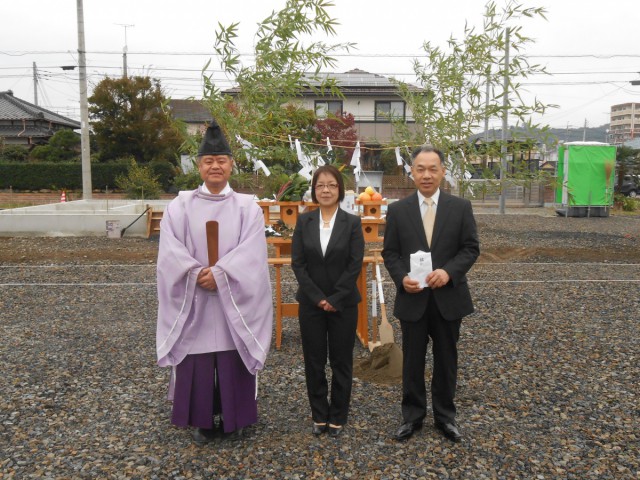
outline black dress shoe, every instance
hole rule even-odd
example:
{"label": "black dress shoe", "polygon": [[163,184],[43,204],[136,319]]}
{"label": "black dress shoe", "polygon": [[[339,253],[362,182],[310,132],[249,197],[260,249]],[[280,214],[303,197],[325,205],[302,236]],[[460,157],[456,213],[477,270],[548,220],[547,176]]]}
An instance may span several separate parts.
{"label": "black dress shoe", "polygon": [[312,428],[312,434],[318,436],[326,432],[327,430],[327,424],[316,424],[314,421]]}
{"label": "black dress shoe", "polygon": [[413,435],[415,431],[419,431],[422,427],[422,422],[420,421],[418,422],[409,422],[403,423],[397,431],[395,435],[395,439],[399,441],[407,440]]}
{"label": "black dress shoe", "polygon": [[210,442],[214,440],[216,436],[216,429],[211,429],[197,428],[192,431],[192,437],[194,442],[199,445],[203,445]]}
{"label": "black dress shoe", "polygon": [[329,434],[330,436],[335,438],[340,436],[343,430],[343,426],[335,426],[329,425],[328,430],[329,430]]}
{"label": "black dress shoe", "polygon": [[462,439],[462,436],[458,429],[457,425],[454,423],[446,423],[436,422],[434,426],[443,433],[445,437],[452,441],[456,443]]}
{"label": "black dress shoe", "polygon": [[241,427],[240,429],[230,432],[226,433],[225,431],[222,435],[222,439],[225,440],[232,441],[241,440],[244,436],[244,431]]}

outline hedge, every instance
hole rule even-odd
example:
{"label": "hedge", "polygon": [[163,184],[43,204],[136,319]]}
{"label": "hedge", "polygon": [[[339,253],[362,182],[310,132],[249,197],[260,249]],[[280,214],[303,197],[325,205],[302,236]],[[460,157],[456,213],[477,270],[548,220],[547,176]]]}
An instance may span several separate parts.
{"label": "hedge", "polygon": [[[0,189],[31,190],[49,189],[54,190],[60,189],[75,190],[82,189],[82,167],[80,162],[46,162],[30,163],[0,162]],[[128,164],[125,162],[91,163],[92,188],[103,190],[107,187],[111,190],[115,188],[115,180],[118,175],[127,175]],[[153,162],[149,165],[158,177],[163,189],[168,190],[173,181],[173,167],[167,162]]]}

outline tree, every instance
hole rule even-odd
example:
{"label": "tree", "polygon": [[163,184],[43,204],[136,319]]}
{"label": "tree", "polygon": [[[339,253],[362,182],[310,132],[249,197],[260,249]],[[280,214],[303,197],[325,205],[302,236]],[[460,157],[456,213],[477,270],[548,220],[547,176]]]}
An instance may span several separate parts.
{"label": "tree", "polygon": [[127,198],[134,199],[158,199],[162,190],[158,176],[154,175],[150,165],[139,165],[132,156],[129,161],[129,165],[127,175],[118,175],[116,178],[116,186],[125,192]]}
{"label": "tree", "polygon": [[113,79],[105,77],[95,88],[93,94],[89,99],[92,125],[101,160],[105,161],[132,156],[139,162],[147,163],[155,159],[176,162],[176,154],[182,141],[179,133],[163,110],[166,100],[161,88],[159,80],[138,76]]}
{"label": "tree", "polygon": [[[318,131],[312,128],[315,121],[315,113],[295,105],[292,100],[299,98],[305,89],[341,96],[334,81],[319,71],[323,68],[333,67],[336,63],[331,53],[351,48],[351,44],[341,44],[329,45],[318,39],[320,35],[334,36],[336,21],[328,15],[327,8],[333,5],[325,0],[288,0],[283,9],[270,15],[258,24],[254,49],[255,61],[250,65],[242,65],[240,55],[235,45],[238,22],[226,27],[219,24],[214,49],[220,57],[222,70],[237,81],[236,96],[224,95],[211,77],[205,76],[205,98],[210,109],[229,139],[234,140],[236,133],[255,146],[254,156],[263,160],[269,165],[279,164],[291,172],[297,163],[295,152],[289,148],[289,136],[306,141],[316,142],[320,141]],[[249,169],[244,152],[237,144],[232,144],[236,158]]]}
{"label": "tree", "polygon": [[[508,114],[528,132],[535,130],[544,137],[548,128],[532,124],[530,115],[543,113],[553,105],[545,105],[536,98],[529,104],[522,96],[522,85],[514,79],[525,79],[533,74],[546,73],[543,67],[529,63],[524,54],[525,46],[532,42],[515,23],[523,18],[544,17],[544,8],[527,8],[512,0],[508,0],[504,8],[500,12],[493,1],[485,5],[483,28],[480,32],[466,24],[463,41],[451,37],[448,41],[448,51],[426,42],[422,45],[426,55],[424,63],[416,59],[414,63],[414,71],[423,90],[417,91],[406,84],[398,82],[402,96],[412,111],[418,128],[416,133],[412,133],[405,124],[396,121],[397,140],[410,144],[432,143],[448,151],[473,152],[473,145],[470,140],[471,135],[479,129],[484,119]],[[507,29],[509,33],[510,62],[506,72],[504,62]],[[506,93],[503,87],[505,76],[508,80],[508,95],[506,111],[501,103]],[[500,152],[500,143],[495,141],[493,154]],[[488,99],[485,94],[487,87],[491,91]],[[464,162],[462,155],[459,161]]]}
{"label": "tree", "polygon": [[47,145],[41,145],[36,147],[31,151],[30,156],[32,159],[56,162],[62,162],[80,159],[80,152],[79,152],[81,140],[79,135],[69,129],[63,129],[55,133],[50,139]]}
{"label": "tree", "polygon": [[0,161],[19,162],[24,162],[28,158],[29,152],[29,148],[19,145],[6,145],[1,137],[0,139]]}
{"label": "tree", "polygon": [[315,124],[316,129],[319,131],[322,139],[330,138],[334,152],[335,161],[339,163],[349,163],[358,138],[353,114],[347,113],[338,115],[331,115],[324,119],[318,119]]}
{"label": "tree", "polygon": [[628,174],[640,174],[640,150],[634,149],[630,147],[622,145],[617,147],[616,151],[617,181],[617,187],[620,188],[624,179],[624,176]]}

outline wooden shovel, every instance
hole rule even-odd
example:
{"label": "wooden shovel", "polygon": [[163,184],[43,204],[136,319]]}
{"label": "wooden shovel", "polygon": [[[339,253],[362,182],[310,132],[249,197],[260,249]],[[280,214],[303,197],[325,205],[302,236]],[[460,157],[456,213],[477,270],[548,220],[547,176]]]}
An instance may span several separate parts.
{"label": "wooden shovel", "polygon": [[206,222],[207,249],[209,265],[211,267],[217,263],[218,259],[218,245],[219,225],[217,221],[213,220]]}
{"label": "wooden shovel", "polygon": [[380,337],[380,341],[382,345],[390,343],[394,343],[393,329],[387,318],[383,292],[382,279],[377,257],[378,252],[374,250],[374,260],[376,271],[376,275],[380,305],[381,317],[381,321],[379,329]]}
{"label": "wooden shovel", "polygon": [[370,351],[374,351],[372,350],[382,344],[378,340],[378,329],[377,304],[376,293],[377,287],[375,277],[376,274],[374,269],[374,278],[371,282],[371,293],[372,315],[372,338],[368,345]]}

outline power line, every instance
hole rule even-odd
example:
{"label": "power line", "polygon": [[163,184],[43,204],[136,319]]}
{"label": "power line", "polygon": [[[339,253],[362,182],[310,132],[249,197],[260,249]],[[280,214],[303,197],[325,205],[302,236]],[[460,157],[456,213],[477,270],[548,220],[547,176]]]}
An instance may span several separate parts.
{"label": "power line", "polygon": [[[603,80],[581,81],[570,81],[526,82],[517,82],[523,86],[568,86],[591,85],[618,84],[626,84],[628,81],[616,79],[601,79]],[[171,81],[202,81],[202,77],[177,77],[157,75],[150,73],[143,75],[158,78],[161,82],[162,80]],[[52,73],[46,74],[46,71],[39,77],[43,80],[51,80],[63,78],[70,80],[77,80],[78,76],[72,76],[65,73]],[[11,78],[26,79],[32,76],[27,73],[22,74],[0,74],[0,78]],[[96,77],[109,76],[102,72],[93,70],[87,74],[92,77]],[[219,82],[233,83],[233,81],[225,77],[219,77],[212,80]],[[119,67],[107,67],[111,69],[119,69]],[[170,71],[182,71],[178,69],[173,69]],[[621,74],[627,72],[618,72]],[[402,74],[406,76],[411,74]]]}
{"label": "power line", "polygon": [[[616,53],[612,54],[527,54],[521,57],[526,58],[589,58],[602,59],[625,58],[640,58],[640,54],[633,54]],[[361,53],[349,52],[343,53],[335,52],[328,55],[334,57],[376,58],[411,58],[424,55],[424,52],[410,53]],[[127,54],[134,55],[162,55],[171,56],[178,55],[201,56],[212,56],[217,54],[212,51],[201,52],[195,51],[131,51]],[[61,51],[34,51],[0,51],[0,54],[10,56],[40,55],[63,54],[73,53],[69,50]],[[109,50],[98,50],[94,51],[87,51],[86,54],[105,55],[116,55],[120,56],[122,52]],[[255,57],[254,53],[241,52],[237,54],[244,57]]]}
{"label": "power line", "polygon": [[[563,71],[559,72],[534,72],[529,76],[544,76],[583,75],[623,75],[638,74],[634,71]],[[222,70],[213,69],[204,71],[201,69],[170,67],[158,67],[142,65],[130,67],[134,69],[145,69],[149,72],[145,75],[153,76],[153,72],[193,72],[209,74],[212,73],[226,73]],[[22,70],[22,74],[17,73],[1,74],[0,78],[16,78],[30,76],[32,75],[28,72],[28,67],[22,66],[14,67],[0,67],[0,70]],[[61,77],[72,78],[69,73],[53,71],[50,67],[43,67],[38,69],[42,76],[51,77]],[[119,70],[121,66],[101,65],[92,65],[91,68],[95,74],[97,70]],[[413,72],[384,72],[380,75],[398,75],[409,76],[416,74]],[[319,72],[322,74],[331,74],[336,72]],[[544,84],[555,84],[555,82],[544,82]],[[610,82],[606,81],[600,80],[595,83]],[[565,82],[572,84],[578,83],[576,82]]]}
{"label": "power line", "polygon": [[[531,76],[540,75],[548,76],[551,75],[601,75],[607,74],[622,75],[636,75],[638,71],[564,71],[558,72],[549,71],[545,72],[534,72],[530,74]],[[153,67],[151,71],[165,71],[188,72],[203,72],[203,69],[168,67]],[[114,69],[120,69],[120,66],[100,65],[94,65],[90,68],[97,69],[103,69],[107,70]],[[414,72],[384,72],[379,75],[414,75]],[[43,67],[38,70],[53,75],[64,75],[64,72],[56,72],[46,69],[51,67]],[[24,70],[28,67],[20,66],[14,67],[0,67],[0,70]],[[204,73],[225,73],[221,70],[214,69],[204,71]],[[319,72],[322,74],[330,74],[335,72]],[[144,68],[142,67],[130,67],[128,68]]]}
{"label": "power line", "polygon": [[[540,80],[534,81],[519,82],[519,84],[532,90],[536,87],[557,87],[561,92],[569,88],[599,85],[604,86],[609,85],[626,94],[639,94],[637,90],[622,88],[629,83],[619,79],[611,79],[612,76],[638,75],[636,71],[629,71],[629,62],[623,65],[614,63],[603,71],[594,70],[594,65],[605,66],[601,62],[616,59],[629,59],[640,58],[640,54],[613,53],[604,55],[588,54],[546,54],[524,55],[523,58],[534,59],[594,59],[584,70],[567,68],[572,63],[566,62],[557,65],[562,69],[555,72],[532,73],[527,80]],[[129,66],[130,70],[159,80],[165,90],[171,92],[173,96],[196,96],[202,94],[202,73],[212,76],[212,81],[220,88],[234,85],[234,79],[227,76],[222,69],[209,69],[182,67],[171,65],[177,60],[167,58],[161,66],[147,65]],[[39,65],[39,80],[47,83],[47,87],[53,92],[63,93],[53,87],[72,87],[75,91],[78,87],[70,83],[79,81],[77,72],[56,71],[64,63],[64,59],[60,64],[43,67]],[[96,55],[114,56],[120,57],[121,51],[86,51],[87,55],[94,55],[95,65],[89,64],[87,74],[93,85],[104,77],[112,75],[115,70],[120,70],[121,65],[108,65],[112,59]],[[342,53],[336,52],[330,55],[336,58],[366,58],[383,59],[424,57],[424,52],[414,53],[368,53],[354,52]],[[9,88],[31,79],[30,66],[1,66],[0,71],[0,79],[5,79],[14,84]],[[216,57],[215,52],[188,51],[184,52],[152,51],[127,52],[131,56],[202,56],[208,58]],[[48,51],[0,51],[0,55],[19,57],[34,55],[52,56],[57,55],[73,56],[76,51]],[[378,74],[415,83],[416,72],[375,72]],[[256,56],[252,53],[239,53],[243,57],[250,59]],[[571,76],[584,77],[591,76],[591,78],[569,80]],[[46,58],[45,63],[55,63],[55,58]],[[77,107],[51,107],[49,108],[66,109],[77,109]],[[77,66],[77,60],[73,59],[72,64]],[[329,75],[337,72],[320,72]],[[603,80],[598,76],[606,76]],[[171,77],[170,73],[178,74]]]}

